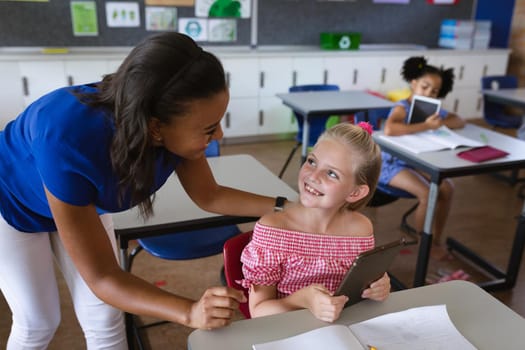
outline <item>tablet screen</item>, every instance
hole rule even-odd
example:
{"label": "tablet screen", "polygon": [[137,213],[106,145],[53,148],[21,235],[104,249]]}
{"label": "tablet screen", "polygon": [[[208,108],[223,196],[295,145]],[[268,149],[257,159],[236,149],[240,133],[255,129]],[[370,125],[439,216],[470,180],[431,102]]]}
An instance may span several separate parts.
{"label": "tablet screen", "polygon": [[437,99],[421,96],[415,95],[412,100],[407,123],[411,124],[423,122],[431,115],[440,111],[441,101]]}
{"label": "tablet screen", "polygon": [[357,256],[348,272],[343,279],[335,295],[345,295],[349,297],[349,301],[346,303],[345,308],[362,300],[361,295],[363,290],[367,289],[372,282],[382,277],[400,251],[406,245],[406,241],[403,237],[402,239],[383,245],[362,253]]}

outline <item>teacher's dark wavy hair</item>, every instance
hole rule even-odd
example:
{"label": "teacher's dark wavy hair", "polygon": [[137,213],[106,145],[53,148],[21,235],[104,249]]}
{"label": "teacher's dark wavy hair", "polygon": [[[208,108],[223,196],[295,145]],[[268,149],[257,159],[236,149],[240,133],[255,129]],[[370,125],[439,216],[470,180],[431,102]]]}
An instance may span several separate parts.
{"label": "teacher's dark wavy hair", "polygon": [[155,154],[148,130],[148,122],[152,116],[169,125],[171,119],[188,113],[189,102],[214,96],[227,88],[223,68],[219,60],[212,54],[203,50],[190,38],[183,34],[170,32],[155,35],[145,39],[133,49],[115,73],[106,75],[98,87],[98,93],[79,96],[80,100],[90,106],[105,108],[113,113],[116,129],[111,148],[111,159],[113,168],[119,179],[120,200],[129,190],[133,204],[138,204],[142,215],[148,218],[153,212],[152,205],[154,197],[148,196],[154,183],[154,170]]}

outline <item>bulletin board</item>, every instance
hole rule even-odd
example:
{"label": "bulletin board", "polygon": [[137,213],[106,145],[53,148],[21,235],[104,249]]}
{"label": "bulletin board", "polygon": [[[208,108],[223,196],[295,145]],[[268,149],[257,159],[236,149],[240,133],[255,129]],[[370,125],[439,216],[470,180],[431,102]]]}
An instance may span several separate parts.
{"label": "bulletin board", "polygon": [[[370,44],[379,43],[406,43],[437,47],[440,23],[445,18],[471,19],[475,4],[475,0],[461,0],[455,5],[430,5],[424,0],[411,0],[407,5],[391,4],[374,4],[372,0],[337,1],[303,0],[258,0],[258,7],[258,45],[319,45],[319,32],[326,31],[356,31],[362,33],[361,42]],[[105,1],[97,0],[98,35],[81,37],[73,35],[69,0],[52,0],[48,2],[24,2],[0,1],[0,46],[9,47],[32,46],[133,46],[145,37],[154,33],[145,29],[143,15],[141,26],[136,28],[111,28],[106,25],[105,12]],[[226,45],[250,45],[251,18],[237,19],[237,40]],[[195,9],[191,7],[177,7],[178,17],[195,17]],[[139,0],[141,14],[144,14],[144,0]]]}

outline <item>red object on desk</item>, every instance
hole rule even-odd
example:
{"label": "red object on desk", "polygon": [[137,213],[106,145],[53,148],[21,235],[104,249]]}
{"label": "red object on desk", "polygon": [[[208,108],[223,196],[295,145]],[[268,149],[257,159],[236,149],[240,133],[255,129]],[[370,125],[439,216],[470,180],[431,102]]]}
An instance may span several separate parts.
{"label": "red object on desk", "polygon": [[478,147],[457,153],[457,156],[466,160],[478,163],[485,161],[499,158],[507,156],[509,153],[493,147],[489,146],[481,146],[483,147]]}

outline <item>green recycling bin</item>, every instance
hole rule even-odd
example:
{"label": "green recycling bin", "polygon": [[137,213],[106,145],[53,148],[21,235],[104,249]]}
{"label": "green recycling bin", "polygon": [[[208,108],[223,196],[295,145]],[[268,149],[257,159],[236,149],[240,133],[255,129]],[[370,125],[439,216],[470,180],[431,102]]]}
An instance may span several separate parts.
{"label": "green recycling bin", "polygon": [[361,38],[361,33],[355,32],[321,32],[320,37],[321,49],[332,50],[355,50],[359,49]]}

